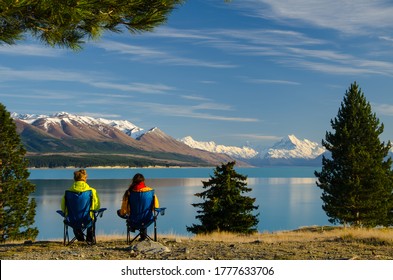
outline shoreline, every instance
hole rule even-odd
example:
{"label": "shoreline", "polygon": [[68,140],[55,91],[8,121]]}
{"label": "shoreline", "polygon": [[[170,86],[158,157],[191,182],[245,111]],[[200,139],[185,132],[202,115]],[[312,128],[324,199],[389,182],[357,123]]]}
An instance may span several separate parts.
{"label": "shoreline", "polygon": [[[29,167],[28,170],[52,170],[73,169],[87,169],[85,170],[92,169],[200,169],[198,168],[205,169],[214,168],[213,166],[211,167],[200,167],[196,166],[194,167],[190,166],[184,167],[186,166],[152,166],[138,167],[118,166],[94,166],[82,168],[80,167],[66,166],[68,167],[38,167],[40,168],[34,167]],[[249,168],[254,168],[252,167],[246,167]]]}

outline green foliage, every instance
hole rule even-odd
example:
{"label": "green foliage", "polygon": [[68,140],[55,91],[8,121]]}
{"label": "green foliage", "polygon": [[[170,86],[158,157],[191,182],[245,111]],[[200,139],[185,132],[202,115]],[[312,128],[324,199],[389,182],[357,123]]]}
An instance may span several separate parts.
{"label": "green foliage", "polygon": [[323,156],[321,172],[314,172],[318,179],[317,186],[323,190],[322,199],[324,203],[323,207],[331,223],[338,223],[346,225],[371,227],[378,226],[388,226],[393,224],[393,173],[391,169],[392,160],[387,156],[391,145],[390,141],[386,144],[380,141],[379,137],[383,132],[383,125],[372,111],[371,107],[355,81],[346,92],[337,116],[331,123],[333,132],[326,132],[326,136],[322,144],[331,154],[331,159]]}
{"label": "green foliage", "polygon": [[29,173],[27,169],[28,163],[25,157],[25,150],[16,131],[16,127],[9,113],[4,106],[0,102],[0,242],[7,240],[35,239],[38,233],[38,229],[30,227],[34,222],[36,204],[34,199],[29,199],[29,195],[35,190],[35,186],[28,181]]}
{"label": "green foliage", "polygon": [[45,44],[75,49],[79,49],[85,39],[98,39],[105,31],[116,32],[122,32],[125,28],[132,33],[151,31],[156,27],[164,23],[171,11],[183,2],[183,0],[131,0],[127,1],[121,0],[64,0],[60,1],[56,0],[5,0],[0,2],[0,43],[13,44],[22,39],[24,34],[28,33],[37,38]]}
{"label": "green foliage", "polygon": [[198,159],[193,158],[181,155],[167,153],[167,154],[162,153],[163,158],[142,157],[131,155],[116,155],[101,153],[103,154],[70,154],[65,153],[63,154],[33,155],[28,155],[29,167],[40,168],[47,168],[68,167],[72,166],[81,168],[103,166],[112,166],[135,167],[158,166],[195,166],[195,162],[199,163],[200,167],[206,165],[206,163],[198,162]]}
{"label": "green foliage", "polygon": [[250,233],[255,232],[258,221],[257,215],[251,213],[259,207],[253,205],[256,199],[241,195],[252,190],[246,184],[247,177],[237,173],[234,169],[235,162],[230,162],[215,168],[214,175],[207,181],[202,182],[205,191],[195,194],[198,197],[202,198],[205,202],[192,204],[193,206],[202,209],[197,211],[198,215],[195,217],[201,221],[201,225],[194,224],[190,227],[186,229],[194,234],[207,233],[215,231],[221,231],[243,233]]}

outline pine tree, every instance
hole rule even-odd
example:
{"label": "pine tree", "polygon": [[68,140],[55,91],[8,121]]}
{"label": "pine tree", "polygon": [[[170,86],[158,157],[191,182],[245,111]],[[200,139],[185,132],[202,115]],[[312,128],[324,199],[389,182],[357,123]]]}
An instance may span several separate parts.
{"label": "pine tree", "polygon": [[387,155],[391,146],[390,140],[387,144],[380,141],[379,137],[383,132],[384,127],[374,113],[361,90],[355,82],[346,92],[337,116],[331,123],[333,132],[326,132],[325,140],[321,143],[331,154],[331,158],[323,157],[321,172],[315,172],[317,179],[317,186],[323,190],[322,196],[323,208],[329,218],[329,222],[353,226],[363,226],[368,227],[392,225],[393,195],[393,173],[391,169],[392,159]]}
{"label": "pine tree", "polygon": [[230,162],[217,167],[208,181],[202,181],[205,191],[195,194],[198,197],[202,198],[205,202],[192,204],[193,206],[202,209],[197,211],[198,215],[195,217],[201,221],[201,225],[194,224],[190,227],[187,227],[187,231],[197,234],[202,233],[207,233],[215,231],[222,231],[242,233],[250,233],[255,232],[258,221],[257,215],[253,215],[253,211],[259,208],[254,206],[255,198],[251,198],[246,196],[242,196],[243,193],[250,192],[250,188],[246,187],[246,183],[247,177],[237,173],[234,169],[236,162]]}
{"label": "pine tree", "polygon": [[35,190],[35,186],[28,181],[29,173],[27,169],[28,163],[25,157],[25,150],[16,131],[16,126],[9,113],[6,109],[4,105],[0,103],[0,242],[8,240],[35,239],[38,233],[38,229],[30,227],[34,222],[36,204],[34,199],[29,199],[29,195]]}
{"label": "pine tree", "polygon": [[161,25],[167,20],[168,16],[184,0],[102,0],[98,1],[92,0],[25,0],[13,1],[9,0],[7,1],[0,1],[0,43],[12,44],[24,39],[23,35],[28,34],[51,46],[57,46],[75,49],[79,49],[84,40],[89,39],[97,39],[106,31],[118,33],[127,30],[133,33],[151,31],[157,26]]}

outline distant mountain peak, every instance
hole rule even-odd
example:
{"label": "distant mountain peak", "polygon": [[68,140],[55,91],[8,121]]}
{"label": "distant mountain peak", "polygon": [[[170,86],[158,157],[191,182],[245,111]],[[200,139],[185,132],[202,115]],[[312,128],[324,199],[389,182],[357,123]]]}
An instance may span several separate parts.
{"label": "distant mountain peak", "polygon": [[77,116],[66,112],[59,112],[57,113],[56,113],[52,115],[49,116],[54,117],[61,117],[59,118],[63,117],[75,116]]}
{"label": "distant mountain peak", "polygon": [[187,136],[178,140],[180,141],[193,148],[194,148],[211,152],[223,154],[226,154],[234,158],[249,159],[254,157],[259,153],[253,149],[249,147],[245,147],[239,148],[241,147],[230,146],[218,145],[213,141],[206,142],[198,141],[194,140],[191,136]]}
{"label": "distant mountain peak", "polygon": [[263,158],[276,158],[291,159],[295,158],[304,159],[314,159],[324,153],[325,149],[319,146],[318,143],[306,139],[302,140],[298,139],[295,135],[291,134],[283,138],[278,142],[268,149],[260,156]]}

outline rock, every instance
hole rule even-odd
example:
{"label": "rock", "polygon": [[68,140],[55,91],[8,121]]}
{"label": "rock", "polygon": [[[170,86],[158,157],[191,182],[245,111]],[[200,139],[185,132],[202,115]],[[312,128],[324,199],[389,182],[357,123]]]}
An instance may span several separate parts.
{"label": "rock", "polygon": [[167,247],[157,242],[152,241],[148,240],[143,240],[145,241],[138,242],[136,245],[132,246],[132,250],[141,253],[149,254],[166,253],[172,251]]}

